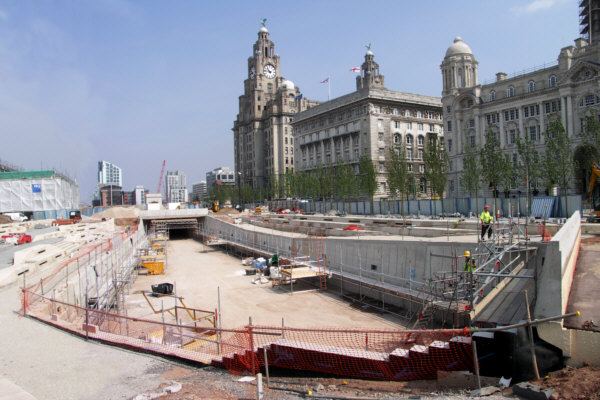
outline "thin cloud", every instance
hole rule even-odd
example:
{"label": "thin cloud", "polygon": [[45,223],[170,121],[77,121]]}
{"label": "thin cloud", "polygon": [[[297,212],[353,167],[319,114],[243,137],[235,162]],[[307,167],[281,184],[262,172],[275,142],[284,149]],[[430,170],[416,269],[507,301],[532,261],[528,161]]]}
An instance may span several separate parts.
{"label": "thin cloud", "polygon": [[548,9],[560,3],[564,2],[564,0],[535,0],[531,2],[521,6],[515,6],[510,9],[514,14],[519,15],[536,13],[537,12]]}

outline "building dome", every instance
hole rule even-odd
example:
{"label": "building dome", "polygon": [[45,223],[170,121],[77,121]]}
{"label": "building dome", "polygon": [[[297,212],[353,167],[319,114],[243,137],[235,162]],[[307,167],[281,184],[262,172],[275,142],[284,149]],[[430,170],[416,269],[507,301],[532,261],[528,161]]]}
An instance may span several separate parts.
{"label": "building dome", "polygon": [[366,52],[366,55],[371,56],[375,55],[374,54],[370,49]]}
{"label": "building dome", "polygon": [[279,88],[280,89],[285,90],[283,89],[294,90],[295,88],[295,86],[293,82],[289,80],[285,80],[281,85]]}
{"label": "building dome", "polygon": [[268,31],[266,27],[264,26],[262,26],[259,31],[259,33],[268,33]]}
{"label": "building dome", "polygon": [[472,52],[470,48],[467,44],[462,41],[462,38],[457,36],[454,40],[454,43],[447,49],[446,56],[447,57],[459,54],[471,54],[472,56]]}

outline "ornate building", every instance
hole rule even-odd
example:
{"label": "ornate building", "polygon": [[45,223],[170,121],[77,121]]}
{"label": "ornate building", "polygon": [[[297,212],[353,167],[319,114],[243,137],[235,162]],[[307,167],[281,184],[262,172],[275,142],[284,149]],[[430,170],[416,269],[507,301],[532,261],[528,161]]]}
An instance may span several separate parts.
{"label": "ornate building", "polygon": [[[470,195],[462,190],[459,183],[463,166],[466,147],[480,148],[484,143],[486,130],[490,129],[497,134],[506,156],[516,161],[518,157],[517,138],[527,136],[534,141],[539,155],[544,152],[545,140],[543,135],[551,115],[558,114],[574,145],[573,149],[576,160],[581,142],[580,136],[584,117],[589,111],[598,116],[600,108],[600,47],[596,41],[589,42],[590,34],[600,34],[599,30],[600,1],[586,1],[581,1],[581,32],[588,35],[588,40],[581,38],[575,40],[575,45],[562,48],[556,63],[509,77],[506,73],[498,72],[494,83],[478,84],[478,62],[470,48],[460,37],[455,38],[453,43],[447,50],[441,66],[443,81],[442,97],[446,144],[451,164],[447,190],[447,197],[461,197]],[[583,188],[577,182],[586,181],[580,170],[569,190],[580,193]],[[491,195],[486,186],[479,195]],[[587,9],[591,3],[592,9]]]}
{"label": "ornate building", "polygon": [[294,160],[291,124],[295,114],[318,103],[304,99],[298,87],[280,75],[280,58],[275,52],[275,45],[270,39],[268,29],[263,24],[258,33],[258,39],[253,46],[252,56],[248,58],[248,75],[244,82],[244,94],[239,97],[239,111],[233,127],[234,142],[235,171],[243,186],[247,184],[254,188],[266,188],[272,177],[280,179],[286,171],[293,170]]}
{"label": "ornate building", "polygon": [[350,163],[358,174],[359,157],[369,156],[377,170],[378,187],[375,197],[379,199],[390,197],[387,181],[385,162],[389,155],[388,148],[394,148],[397,153],[401,146],[405,147],[409,170],[415,174],[415,197],[426,196],[430,188],[424,177],[423,148],[426,136],[430,134],[442,135],[441,98],[388,90],[384,86],[384,76],[380,73],[379,66],[374,60],[374,53],[369,49],[365,55],[365,60],[361,67],[360,75],[356,76],[356,91],[313,107],[296,115],[292,124],[294,128],[295,166],[296,171],[308,171],[321,167],[328,167],[340,163]]}

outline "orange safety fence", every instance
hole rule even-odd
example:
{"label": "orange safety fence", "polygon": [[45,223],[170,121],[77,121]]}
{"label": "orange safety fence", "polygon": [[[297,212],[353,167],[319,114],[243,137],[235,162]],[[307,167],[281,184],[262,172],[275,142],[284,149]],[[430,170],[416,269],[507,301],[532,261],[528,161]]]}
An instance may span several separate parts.
{"label": "orange safety fence", "polygon": [[132,349],[166,355],[225,368],[235,374],[255,374],[265,365],[298,370],[312,371],[350,377],[391,380],[431,379],[437,377],[437,371],[473,370],[473,360],[470,333],[468,329],[458,330],[387,330],[328,328],[302,328],[250,325],[234,329],[215,328],[209,320],[196,321],[183,319],[178,325],[159,320],[136,318],[108,311],[83,307],[44,297],[29,291],[23,291],[21,300],[27,315],[82,336]]}

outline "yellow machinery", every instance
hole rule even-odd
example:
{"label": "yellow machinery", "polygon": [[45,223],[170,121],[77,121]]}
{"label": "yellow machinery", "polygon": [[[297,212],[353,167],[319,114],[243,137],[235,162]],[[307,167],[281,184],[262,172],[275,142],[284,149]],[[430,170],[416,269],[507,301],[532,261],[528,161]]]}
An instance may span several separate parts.
{"label": "yellow machinery", "polygon": [[594,162],[592,166],[592,172],[590,180],[589,189],[589,195],[593,210],[594,213],[592,217],[589,218],[590,222],[600,222],[600,184],[596,185],[596,180],[600,178],[600,166],[598,163]]}
{"label": "yellow machinery", "polygon": [[255,212],[256,214],[260,214],[262,211],[262,207],[260,206],[256,206],[255,208]]}
{"label": "yellow machinery", "polygon": [[219,206],[217,202],[216,201],[212,201],[210,204],[210,210],[214,212],[218,212],[219,210]]}
{"label": "yellow machinery", "polygon": [[166,262],[166,247],[167,237],[161,235],[149,239],[150,247],[148,248],[139,249],[138,254],[141,266],[147,269],[150,275],[156,275],[163,274]]}

